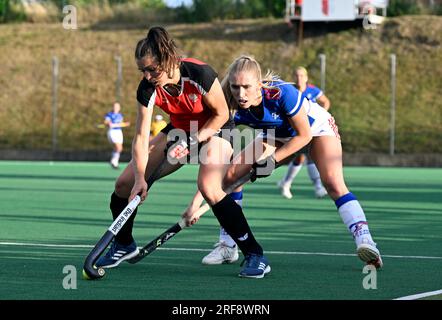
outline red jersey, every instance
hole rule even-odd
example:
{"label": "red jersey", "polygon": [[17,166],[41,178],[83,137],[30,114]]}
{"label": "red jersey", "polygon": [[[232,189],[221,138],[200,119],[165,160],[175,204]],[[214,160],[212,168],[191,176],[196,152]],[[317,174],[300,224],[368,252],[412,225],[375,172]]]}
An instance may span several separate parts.
{"label": "red jersey", "polygon": [[198,122],[198,129],[201,128],[212,115],[211,110],[206,106],[202,100],[203,96],[209,91],[213,83],[217,77],[217,73],[208,65],[198,60],[189,58],[183,59],[180,66],[181,81],[181,91],[179,95],[175,97],[170,94],[160,86],[156,87],[144,78],[140,82],[137,92],[137,99],[140,104],[149,108],[156,105],[170,115],[170,120],[173,127],[181,129],[190,133],[190,122],[194,121]]}

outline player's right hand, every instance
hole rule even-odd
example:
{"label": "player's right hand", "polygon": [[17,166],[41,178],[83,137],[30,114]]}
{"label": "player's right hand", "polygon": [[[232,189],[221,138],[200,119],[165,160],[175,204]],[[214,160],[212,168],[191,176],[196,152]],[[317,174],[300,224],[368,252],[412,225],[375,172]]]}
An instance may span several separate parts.
{"label": "player's right hand", "polygon": [[147,197],[147,184],[145,180],[143,179],[140,181],[135,181],[135,183],[133,187],[129,198],[129,202],[133,199],[134,199],[136,195],[140,195],[141,200],[140,205]]}
{"label": "player's right hand", "polygon": [[184,213],[180,216],[185,219],[186,226],[189,227],[196,223],[199,219],[201,217],[194,217],[194,213],[196,212],[198,208],[189,207],[183,212]]}

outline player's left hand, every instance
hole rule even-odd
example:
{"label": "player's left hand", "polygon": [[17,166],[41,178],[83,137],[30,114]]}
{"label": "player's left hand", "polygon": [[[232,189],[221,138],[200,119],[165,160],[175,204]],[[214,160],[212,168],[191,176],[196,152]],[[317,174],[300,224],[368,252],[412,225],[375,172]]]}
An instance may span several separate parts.
{"label": "player's left hand", "polygon": [[180,159],[186,156],[190,153],[187,142],[185,140],[181,140],[179,143],[172,147],[169,151],[169,156],[172,158],[176,159]]}
{"label": "player's left hand", "polygon": [[198,140],[196,138],[190,137],[187,139],[182,139],[177,142],[178,141],[169,141],[167,144],[166,151],[170,157],[176,159],[180,159],[186,156],[190,153],[189,149],[190,147],[198,144]]}
{"label": "player's left hand", "polygon": [[277,163],[276,158],[275,160],[274,153],[266,158],[256,161],[252,166],[253,170],[251,178],[251,182],[255,182],[257,178],[264,178],[270,176],[273,172],[276,167]]}

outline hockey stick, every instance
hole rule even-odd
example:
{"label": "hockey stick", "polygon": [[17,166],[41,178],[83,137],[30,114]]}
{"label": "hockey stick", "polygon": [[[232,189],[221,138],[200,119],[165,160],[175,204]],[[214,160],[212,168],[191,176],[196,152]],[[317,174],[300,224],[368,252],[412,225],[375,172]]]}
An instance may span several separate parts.
{"label": "hockey stick", "polygon": [[[108,128],[110,127],[106,124],[96,124],[95,127],[99,129]],[[118,127],[123,128],[130,126],[130,123],[128,122],[121,122]]]}
{"label": "hockey stick", "polygon": [[[160,246],[186,227],[186,220],[187,219],[183,218],[160,235],[146,245],[140,249],[138,255],[126,261],[133,264],[138,262],[146,256],[154,251]],[[244,176],[239,179],[233,184],[225,189],[225,193],[229,194],[235,189],[249,181],[253,173],[253,169]],[[202,206],[193,214],[193,218],[198,218],[210,209],[210,207],[207,203]]]}
{"label": "hockey stick", "polygon": [[[118,233],[130,217],[140,203],[142,198],[138,194],[123,210],[100,239],[85,260],[83,268],[83,278],[90,280],[101,278],[105,275],[105,270],[102,268],[98,268],[94,265],[98,259],[112,240]],[[155,181],[160,177],[161,173],[168,162],[166,156],[164,159],[150,177],[147,182],[147,190],[149,190]]]}

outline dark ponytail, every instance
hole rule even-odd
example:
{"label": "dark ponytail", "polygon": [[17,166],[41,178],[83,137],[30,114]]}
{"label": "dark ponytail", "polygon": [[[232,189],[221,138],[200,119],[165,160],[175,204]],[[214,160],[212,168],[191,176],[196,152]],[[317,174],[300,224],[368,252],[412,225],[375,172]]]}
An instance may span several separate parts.
{"label": "dark ponytail", "polygon": [[178,53],[178,49],[174,41],[163,27],[152,27],[145,38],[140,40],[137,44],[135,51],[135,59],[140,60],[148,56],[149,56],[157,62],[161,70],[167,73],[169,77],[172,77],[173,70],[179,65],[180,60],[180,56]]}

